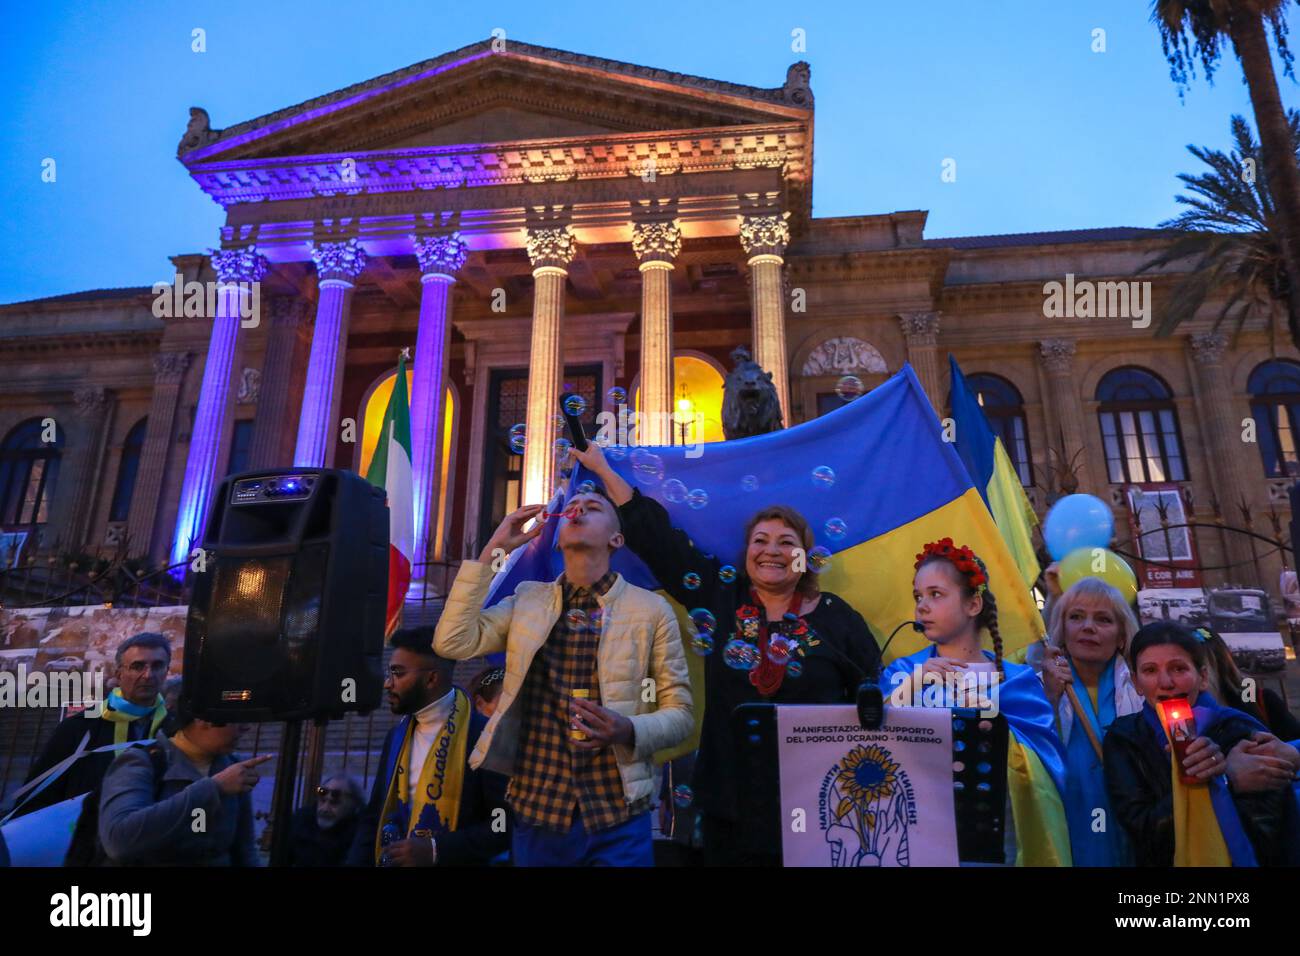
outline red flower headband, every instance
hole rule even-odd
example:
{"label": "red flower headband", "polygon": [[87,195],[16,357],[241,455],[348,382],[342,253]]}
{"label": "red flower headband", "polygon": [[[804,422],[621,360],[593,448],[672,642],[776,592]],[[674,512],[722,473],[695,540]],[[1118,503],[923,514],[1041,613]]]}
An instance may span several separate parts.
{"label": "red flower headband", "polygon": [[925,544],[921,553],[917,553],[914,568],[918,570],[924,561],[932,556],[937,556],[949,561],[958,569],[972,589],[981,592],[987,589],[987,576],[974,552],[967,546],[956,546],[951,538],[944,538],[937,541]]}

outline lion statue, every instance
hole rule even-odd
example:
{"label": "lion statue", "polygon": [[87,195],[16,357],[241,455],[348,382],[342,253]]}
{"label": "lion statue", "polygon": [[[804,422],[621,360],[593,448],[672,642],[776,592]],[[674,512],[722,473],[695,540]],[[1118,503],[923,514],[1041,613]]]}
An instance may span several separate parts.
{"label": "lion statue", "polygon": [[783,429],[780,405],[771,372],[766,372],[752,359],[748,350],[739,346],[730,354],[735,365],[725,381],[722,408],[722,424],[726,440],[740,439]]}

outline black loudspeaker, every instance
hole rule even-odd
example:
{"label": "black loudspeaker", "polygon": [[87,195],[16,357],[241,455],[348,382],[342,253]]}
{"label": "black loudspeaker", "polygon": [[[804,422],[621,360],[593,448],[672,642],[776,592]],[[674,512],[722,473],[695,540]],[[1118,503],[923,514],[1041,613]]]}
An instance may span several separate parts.
{"label": "black loudspeaker", "polygon": [[346,711],[371,711],[380,704],[388,573],[389,521],[384,492],[351,471],[290,468],[273,471],[247,472],[225,478],[216,494],[202,544],[201,571],[195,570],[184,648],[182,707],[202,719],[226,722],[259,722],[339,717]]}

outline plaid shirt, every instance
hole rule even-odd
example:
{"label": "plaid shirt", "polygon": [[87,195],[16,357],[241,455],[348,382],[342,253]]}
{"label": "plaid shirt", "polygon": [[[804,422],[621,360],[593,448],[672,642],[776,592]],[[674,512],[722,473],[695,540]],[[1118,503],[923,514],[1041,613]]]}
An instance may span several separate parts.
{"label": "plaid shirt", "polygon": [[[514,775],[509,786],[509,799],[516,816],[528,825],[568,833],[576,811],[588,833],[613,827],[650,808],[648,798],[631,805],[626,802],[623,782],[612,746],[595,751],[572,750],[569,737],[573,689],[588,689],[592,703],[600,704],[597,665],[601,609],[596,597],[605,594],[618,577],[610,570],[590,588],[574,587],[561,576],[562,605],[561,616],[533,660],[522,690],[524,719]],[[585,618],[568,619],[574,609],[584,612]]]}

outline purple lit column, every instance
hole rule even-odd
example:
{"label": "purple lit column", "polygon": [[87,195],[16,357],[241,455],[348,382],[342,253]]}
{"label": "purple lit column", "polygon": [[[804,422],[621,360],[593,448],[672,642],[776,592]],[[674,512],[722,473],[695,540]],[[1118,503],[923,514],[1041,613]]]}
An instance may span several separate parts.
{"label": "purple lit column", "polygon": [[335,432],[337,426],[351,298],[355,281],[365,267],[366,255],[355,238],[342,242],[313,244],[311,254],[319,274],[319,298],[305,385],[293,465],[299,467],[332,467]]}
{"label": "purple lit column", "polygon": [[412,584],[426,577],[424,565],[430,559],[440,557],[438,543],[428,546],[429,527],[435,523],[439,485],[440,446],[451,335],[450,315],[451,291],[456,272],[464,265],[468,246],[458,233],[443,236],[411,237],[422,274],[422,295],[411,391],[411,422],[412,434],[415,552],[413,557]]}
{"label": "purple lit column", "polygon": [[221,441],[230,403],[230,384],[239,328],[241,324],[241,305],[252,293],[249,283],[260,282],[266,271],[266,260],[252,246],[241,249],[211,250],[211,263],[218,276],[217,314],[214,318],[181,493],[176,528],[171,547],[171,563],[178,563],[189,557],[192,549],[201,541],[213,488]]}

